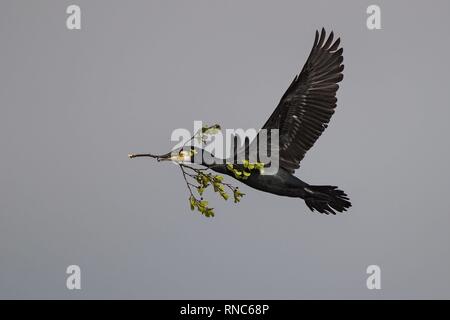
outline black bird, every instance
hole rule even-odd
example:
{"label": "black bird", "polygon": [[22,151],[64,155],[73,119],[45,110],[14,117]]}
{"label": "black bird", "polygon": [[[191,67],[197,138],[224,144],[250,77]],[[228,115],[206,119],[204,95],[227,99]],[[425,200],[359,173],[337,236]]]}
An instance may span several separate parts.
{"label": "black bird", "polygon": [[[325,185],[310,185],[293,175],[294,171],[299,168],[299,164],[305,155],[326,128],[335,110],[337,101],[336,93],[339,88],[338,84],[343,78],[343,49],[339,48],[340,38],[333,42],[333,32],[327,37],[323,28],[320,33],[316,31],[314,43],[308,58],[299,75],[295,77],[274,111],[261,129],[279,129],[279,171],[273,175],[265,175],[258,172],[251,174],[247,180],[238,180],[253,188],[276,195],[302,198],[310,210],[327,214],[345,211],[352,206],[346,194],[335,186]],[[213,165],[202,162],[202,164],[214,171],[231,176],[235,178],[234,174],[222,159],[217,159]],[[158,156],[153,156],[159,160],[173,159],[173,155],[169,154]],[[210,153],[200,149],[203,155],[215,158]],[[130,155],[131,159],[138,156],[152,156],[143,154],[144,155]],[[183,161],[192,161],[193,157],[189,156]]]}

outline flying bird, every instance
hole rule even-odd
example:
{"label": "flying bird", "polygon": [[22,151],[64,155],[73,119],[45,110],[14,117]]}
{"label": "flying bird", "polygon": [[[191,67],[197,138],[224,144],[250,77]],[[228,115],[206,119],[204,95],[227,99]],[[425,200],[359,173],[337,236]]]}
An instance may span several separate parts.
{"label": "flying bird", "polygon": [[[254,172],[244,179],[237,179],[252,188],[280,196],[297,197],[303,199],[310,210],[326,214],[334,214],[345,211],[352,205],[345,192],[332,185],[311,185],[301,180],[294,175],[306,153],[314,144],[326,128],[335,110],[337,103],[336,93],[339,87],[338,83],[343,80],[343,50],[340,46],[340,37],[334,41],[333,31],[327,36],[323,27],[321,32],[316,31],[314,42],[310,53],[300,73],[295,77],[272,114],[262,128],[267,130],[278,129],[279,135],[279,168],[276,174],[263,174],[259,172]],[[215,159],[214,164],[202,162],[202,165],[216,172],[237,178],[236,174],[245,170],[244,165],[231,166],[222,159],[218,159],[203,149],[191,147],[196,153],[200,152]],[[157,156],[150,154],[130,154],[130,158],[148,156],[162,160],[177,160],[183,162],[193,162],[193,154],[184,151],[174,155],[170,153]]]}

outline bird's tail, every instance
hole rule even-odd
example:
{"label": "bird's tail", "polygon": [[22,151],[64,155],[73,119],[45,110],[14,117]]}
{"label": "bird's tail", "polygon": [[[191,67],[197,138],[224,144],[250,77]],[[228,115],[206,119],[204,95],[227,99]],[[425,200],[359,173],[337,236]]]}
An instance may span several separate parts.
{"label": "bird's tail", "polygon": [[306,193],[304,199],[306,204],[309,208],[312,211],[316,210],[321,213],[330,214],[336,214],[335,211],[342,212],[346,211],[352,205],[348,197],[344,191],[340,190],[335,186],[313,186],[309,186],[304,188]]}

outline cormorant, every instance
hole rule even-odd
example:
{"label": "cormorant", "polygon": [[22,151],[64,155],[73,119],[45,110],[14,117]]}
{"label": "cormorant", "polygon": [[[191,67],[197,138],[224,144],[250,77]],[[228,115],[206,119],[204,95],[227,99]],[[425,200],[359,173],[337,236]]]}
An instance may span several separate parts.
{"label": "cormorant", "polygon": [[[276,195],[302,198],[310,210],[327,214],[345,211],[352,206],[346,194],[336,186],[324,185],[310,185],[293,175],[294,171],[299,168],[299,164],[305,155],[326,128],[336,108],[336,93],[339,87],[338,83],[343,80],[343,49],[339,48],[340,38],[333,42],[333,31],[327,38],[325,30],[322,28],[321,32],[316,31],[314,43],[308,58],[300,73],[295,77],[272,114],[261,129],[279,129],[279,168],[277,173],[273,175],[267,175],[257,172],[253,173],[244,180],[239,178],[239,181],[253,188]],[[202,164],[214,171],[236,178],[232,170],[224,161],[218,161],[212,165],[201,162]],[[174,160],[172,152],[164,155],[156,156],[149,154],[134,154],[129,157],[149,156],[162,160]],[[190,162],[193,158],[191,154],[180,154],[183,158],[178,160]],[[202,155],[213,156],[201,148]]]}

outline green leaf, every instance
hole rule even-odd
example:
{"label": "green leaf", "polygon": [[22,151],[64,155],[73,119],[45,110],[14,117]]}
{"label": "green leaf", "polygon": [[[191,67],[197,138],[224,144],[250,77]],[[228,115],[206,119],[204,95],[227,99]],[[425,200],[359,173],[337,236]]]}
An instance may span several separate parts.
{"label": "green leaf", "polygon": [[220,194],[224,200],[228,200],[229,196],[226,192],[220,192]]}
{"label": "green leaf", "polygon": [[193,211],[195,208],[196,202],[194,197],[192,195],[189,199],[190,205],[191,210]]}
{"label": "green leaf", "polygon": [[233,192],[234,194],[234,202],[236,203],[240,201],[242,196],[245,195],[244,193],[240,192],[238,188],[236,187]]}
{"label": "green leaf", "polygon": [[264,168],[264,163],[258,162],[255,164],[255,168],[260,170]]}
{"label": "green leaf", "polygon": [[208,217],[214,217],[214,212],[213,208],[207,208],[205,211],[205,216]]}

